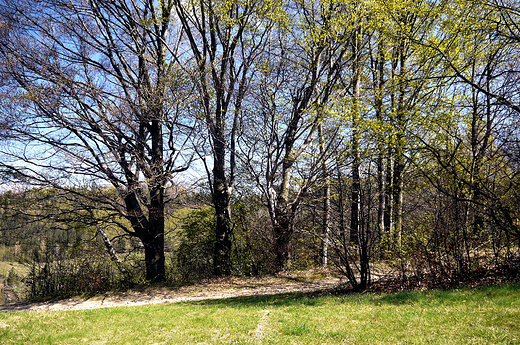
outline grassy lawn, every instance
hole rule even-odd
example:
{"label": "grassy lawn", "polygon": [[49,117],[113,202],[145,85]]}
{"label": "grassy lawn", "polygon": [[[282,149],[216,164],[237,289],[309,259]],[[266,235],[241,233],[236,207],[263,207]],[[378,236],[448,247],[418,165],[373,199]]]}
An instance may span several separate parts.
{"label": "grassy lawn", "polygon": [[53,312],[21,312],[0,314],[0,344],[7,344],[520,344],[520,285],[505,285],[480,289],[464,289],[448,291],[434,291],[379,295],[369,294],[309,298],[300,294],[292,294],[176,304],[110,308],[93,310]]}

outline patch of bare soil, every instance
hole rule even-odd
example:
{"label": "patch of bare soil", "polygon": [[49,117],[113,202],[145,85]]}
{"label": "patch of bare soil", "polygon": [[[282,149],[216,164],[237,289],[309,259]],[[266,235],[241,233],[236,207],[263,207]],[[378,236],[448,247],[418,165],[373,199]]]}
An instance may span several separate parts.
{"label": "patch of bare soil", "polygon": [[331,272],[312,272],[295,272],[268,277],[238,278],[233,277],[207,280],[192,285],[179,287],[148,287],[120,292],[111,292],[91,297],[75,297],[67,299],[39,302],[19,303],[0,305],[0,312],[21,311],[50,311],[91,309],[122,306],[134,306],[150,304],[169,303],[215,299],[221,299],[245,296],[264,295],[270,295],[297,292],[321,292],[332,291],[346,283],[344,278]]}

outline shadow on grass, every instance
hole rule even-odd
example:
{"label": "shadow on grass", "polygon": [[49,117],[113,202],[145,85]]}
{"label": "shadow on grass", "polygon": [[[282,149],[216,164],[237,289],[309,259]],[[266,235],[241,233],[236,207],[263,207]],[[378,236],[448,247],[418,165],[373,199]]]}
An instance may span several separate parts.
{"label": "shadow on grass", "polygon": [[323,304],[323,300],[318,297],[311,296],[307,293],[296,292],[294,293],[287,293],[267,295],[258,295],[235,297],[224,299],[220,299],[186,302],[184,303],[195,305],[224,305],[230,307],[268,306],[280,306],[303,305],[316,305]]}
{"label": "shadow on grass", "polygon": [[520,283],[515,284],[507,284],[477,288],[466,288],[443,290],[436,290],[405,292],[384,294],[376,293],[357,293],[348,289],[325,291],[314,293],[305,293],[299,292],[268,295],[259,295],[236,297],[225,299],[220,299],[186,302],[188,304],[195,305],[235,307],[239,308],[255,306],[265,307],[269,306],[276,307],[299,306],[318,306],[327,304],[330,298],[340,299],[346,301],[350,301],[354,303],[360,303],[376,305],[397,305],[421,303],[433,304],[446,303],[456,303],[470,301],[480,301],[484,299],[495,298],[504,299],[520,297]]}

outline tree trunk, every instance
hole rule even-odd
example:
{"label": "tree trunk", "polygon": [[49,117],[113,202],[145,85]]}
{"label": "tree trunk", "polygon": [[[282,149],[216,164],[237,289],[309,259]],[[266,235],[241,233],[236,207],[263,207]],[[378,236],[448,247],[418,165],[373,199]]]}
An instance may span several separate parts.
{"label": "tree trunk", "polygon": [[96,227],[99,234],[100,234],[111,259],[125,278],[126,283],[128,288],[132,288],[134,284],[133,283],[130,273],[124,268],[116,254],[116,252],[107,234],[97,222]]}
{"label": "tree trunk", "polygon": [[385,223],[384,219],[385,209],[385,187],[384,164],[384,160],[383,145],[379,145],[379,150],[377,160],[377,179],[378,189],[377,187],[378,199],[377,221],[378,237],[381,238],[385,231]]}
{"label": "tree trunk", "polygon": [[151,191],[151,204],[149,210],[149,215],[148,220],[144,214],[135,193],[130,193],[125,197],[125,201],[128,217],[134,230],[134,235],[140,239],[144,247],[145,253],[146,279],[155,282],[160,282],[165,281],[166,277],[165,270],[164,241],[164,203],[156,203],[163,198],[163,194],[162,187],[158,190]]}
{"label": "tree trunk", "polygon": [[232,232],[230,204],[231,198],[231,192],[226,178],[225,163],[225,153],[224,139],[219,136],[214,141],[214,157],[213,180],[213,201],[215,209],[216,221],[216,228],[213,261],[214,274],[217,276],[223,276],[230,275],[232,270],[231,259],[231,243]]}
{"label": "tree trunk", "polygon": [[361,73],[361,38],[363,31],[360,26],[355,32],[353,46],[353,83],[352,118],[352,152],[351,152],[353,161],[352,166],[351,218],[350,235],[350,241],[355,244],[359,244],[360,222],[360,191],[361,187],[360,176],[360,163],[359,143],[360,137],[359,133],[360,109],[359,103],[360,95]]}
{"label": "tree trunk", "polygon": [[406,61],[405,47],[402,41],[398,48],[398,64],[399,68],[398,75],[399,80],[396,117],[395,121],[396,129],[396,142],[394,160],[394,179],[393,183],[394,219],[395,235],[399,251],[401,250],[402,238],[402,219],[403,197],[403,189],[404,183],[403,176],[405,168],[405,148],[406,144],[405,131],[405,122],[406,124],[405,111],[406,107],[405,102],[405,84],[404,82],[406,71],[405,65]]}
{"label": "tree trunk", "polygon": [[[274,264],[274,270],[278,272],[284,270],[289,256],[289,244],[292,234],[292,220],[293,215],[289,207],[289,193],[292,174],[292,168],[296,158],[293,149],[294,144],[296,141],[296,135],[298,128],[298,124],[302,115],[302,109],[305,109],[308,99],[299,103],[306,105],[294,110],[293,116],[289,124],[284,142],[285,153],[282,164],[282,178],[276,200],[274,219],[272,219],[273,229],[273,248],[275,261]],[[295,102],[297,105],[299,102]]]}
{"label": "tree trunk", "polygon": [[402,240],[402,226],[403,192],[403,186],[404,161],[404,155],[402,151],[404,149],[399,143],[394,163],[394,179],[393,186],[394,184],[393,193],[394,193],[393,198],[394,203],[393,212],[394,236],[397,243],[399,249],[401,248]]}
{"label": "tree trunk", "polygon": [[289,244],[291,236],[291,229],[287,215],[283,215],[285,216],[278,217],[278,223],[274,227],[274,234],[275,234],[273,247],[274,257],[274,268],[275,272],[279,272],[285,269],[289,259]]}
{"label": "tree trunk", "polygon": [[[386,171],[385,196],[384,221],[384,227],[386,231],[387,241],[389,241],[393,235],[394,230],[393,215],[393,210],[394,204],[393,200],[394,196],[393,187],[393,177],[394,173],[393,168],[393,156],[392,151],[390,146],[387,153]],[[386,250],[390,250],[390,242],[387,242]]]}
{"label": "tree trunk", "polygon": [[[331,207],[330,200],[330,188],[329,173],[327,165],[327,160],[323,158],[322,168],[322,172],[324,181],[323,192],[323,210],[321,242],[321,248],[320,253],[321,263],[323,267],[327,266],[328,262],[329,230],[330,232],[330,211]],[[318,131],[320,150],[320,156],[325,158],[326,151],[323,134],[323,126],[321,123],[318,127]]]}
{"label": "tree trunk", "polygon": [[288,203],[289,193],[289,184],[291,177],[291,172],[292,164],[287,157],[283,164],[283,177],[275,208],[275,217],[273,220],[273,238],[274,270],[277,272],[284,270],[286,266],[289,256],[289,244],[292,234],[292,215],[289,213],[290,211]]}
{"label": "tree trunk", "polygon": [[151,122],[150,129],[151,142],[152,146],[151,157],[152,164],[151,165],[152,175],[149,182],[150,204],[148,212],[149,223],[144,239],[146,270],[146,279],[155,282],[161,282],[166,280],[165,267],[164,241],[165,225],[165,212],[164,189],[166,181],[164,174],[164,164],[163,159],[164,153],[162,123],[163,113],[160,107],[153,112],[154,116]]}
{"label": "tree trunk", "polygon": [[143,243],[145,251],[146,279],[153,282],[162,282],[166,280],[165,267],[164,242],[164,228],[162,232],[160,231],[151,231],[150,235],[143,238],[141,240]]}
{"label": "tree trunk", "polygon": [[374,68],[374,81],[376,93],[375,98],[376,119],[380,127],[378,133],[377,148],[378,146],[377,161],[377,172],[378,194],[378,211],[377,215],[378,223],[378,235],[381,239],[385,231],[385,223],[384,219],[385,209],[385,187],[384,164],[384,151],[385,151],[383,126],[384,122],[383,113],[383,96],[385,80],[384,79],[384,68],[385,62],[384,43],[381,38],[378,44],[377,56]]}

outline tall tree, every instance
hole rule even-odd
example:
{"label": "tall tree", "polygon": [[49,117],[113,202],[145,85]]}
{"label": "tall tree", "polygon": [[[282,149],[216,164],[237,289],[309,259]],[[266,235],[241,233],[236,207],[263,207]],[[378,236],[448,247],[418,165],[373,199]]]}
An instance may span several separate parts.
{"label": "tall tree", "polygon": [[[400,247],[403,229],[404,193],[408,159],[413,156],[415,136],[421,135],[423,129],[427,127],[427,119],[422,123],[423,116],[427,113],[426,103],[434,100],[433,96],[436,85],[433,77],[438,71],[438,57],[427,50],[418,46],[416,42],[430,35],[438,23],[437,19],[440,8],[426,1],[413,2],[409,1],[374,1],[371,8],[372,24],[375,30],[372,51],[372,84],[374,96],[373,112],[377,130],[375,134],[378,139],[378,175],[380,190],[384,185],[385,192],[380,194],[379,203],[379,215],[380,229],[384,229],[390,239]],[[386,166],[383,170],[384,160],[386,160]]]}
{"label": "tall tree", "polygon": [[[90,201],[82,206],[104,210],[104,219],[113,219],[128,236],[138,237],[144,247],[147,279],[154,281],[166,280],[164,248],[165,189],[175,173],[185,170],[191,161],[183,148],[190,140],[191,123],[185,120],[184,102],[189,103],[189,90],[182,80],[177,62],[178,37],[173,15],[173,1],[65,1],[57,0],[20,2],[7,0],[1,6],[2,21],[12,24],[9,33],[0,39],[1,71],[17,83],[2,88],[2,104],[19,113],[24,113],[24,125],[15,130],[18,142],[14,149],[3,151],[2,167],[15,170],[35,185],[56,187]],[[98,188],[98,193],[82,193],[77,185],[102,184],[107,182],[116,188],[119,201]]]}
{"label": "tall tree", "polygon": [[192,61],[190,75],[200,96],[202,113],[210,138],[212,167],[206,166],[216,217],[216,235],[213,259],[214,273],[219,276],[231,274],[232,225],[231,212],[231,199],[235,182],[236,158],[236,139],[243,100],[246,94],[251,77],[255,69],[251,67],[265,42],[266,28],[262,23],[261,14],[269,11],[268,4],[258,3],[254,1],[227,1],[223,0],[193,1],[184,2],[176,0],[175,5],[176,12],[180,20]]}
{"label": "tall tree", "polygon": [[[342,12],[342,2],[311,1],[309,2],[287,2],[282,9],[285,14],[279,22],[270,38],[269,50],[264,53],[262,62],[264,67],[256,81],[256,92],[252,104],[262,116],[258,117],[252,116],[248,132],[243,136],[242,155],[249,171],[253,176],[269,211],[272,225],[272,244],[274,260],[274,270],[279,271],[285,269],[290,255],[289,245],[294,231],[294,223],[303,197],[315,181],[324,159],[331,151],[323,148],[323,155],[313,164],[303,164],[305,170],[300,181],[295,181],[295,171],[303,155],[311,147],[321,124],[327,116],[328,105],[332,98],[348,57],[344,36],[350,32],[339,24],[337,16]],[[265,164],[257,165],[258,159],[262,160]],[[251,141],[254,137],[262,141]]]}
{"label": "tall tree", "polygon": [[350,84],[352,90],[350,91],[352,102],[351,109],[352,133],[351,143],[352,171],[351,204],[350,240],[354,243],[359,243],[361,200],[360,196],[361,190],[361,186],[360,167],[361,163],[360,150],[360,134],[361,98],[362,55],[362,48],[366,41],[364,38],[363,13],[363,6],[362,2],[357,2],[353,11],[355,20],[351,43],[352,55],[352,75]]}

